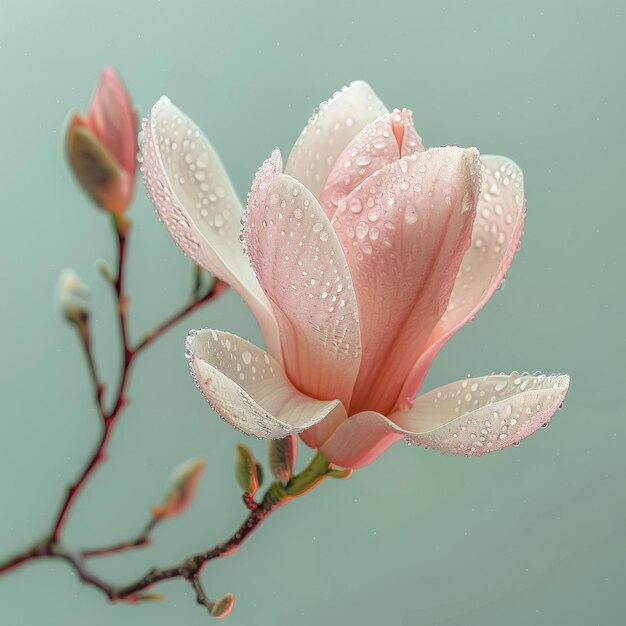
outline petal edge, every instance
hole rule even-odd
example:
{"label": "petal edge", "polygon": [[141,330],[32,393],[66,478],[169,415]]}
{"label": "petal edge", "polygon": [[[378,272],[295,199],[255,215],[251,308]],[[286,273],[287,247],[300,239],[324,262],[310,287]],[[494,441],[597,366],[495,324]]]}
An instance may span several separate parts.
{"label": "petal edge", "polygon": [[196,384],[212,407],[231,425],[247,434],[263,439],[275,439],[301,432],[319,422],[335,411],[340,413],[345,411],[338,400],[324,402],[309,397],[294,388],[284,374],[281,365],[267,353],[243,339],[227,332],[204,329],[191,332],[186,341],[186,354],[190,361],[190,370]]}

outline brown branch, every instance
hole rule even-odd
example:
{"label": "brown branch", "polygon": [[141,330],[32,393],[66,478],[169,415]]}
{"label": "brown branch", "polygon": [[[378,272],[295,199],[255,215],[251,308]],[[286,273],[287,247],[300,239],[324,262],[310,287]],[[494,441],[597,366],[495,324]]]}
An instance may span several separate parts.
{"label": "brown branch", "polygon": [[[333,467],[324,456],[318,451],[301,473],[293,477],[285,488],[275,481],[269,486],[257,508],[249,512],[241,525],[227,540],[205,551],[189,557],[177,565],[164,568],[152,568],[134,582],[121,586],[114,586],[95,575],[87,568],[82,558],[61,547],[58,543],[49,541],[40,544],[40,552],[14,558],[12,563],[19,563],[39,557],[57,558],[66,561],[72,568],[82,582],[98,589],[113,601],[137,602],[142,600],[142,592],[158,583],[175,578],[184,578],[194,586],[197,601],[211,611],[212,603],[206,596],[198,578],[203,568],[209,561],[228,556],[236,552],[242,544],[274,510],[287,503],[293,498],[305,493],[323,481]],[[0,565],[0,572],[11,569]]]}
{"label": "brown branch", "polygon": [[138,599],[137,594],[151,587],[157,583],[176,578],[184,578],[190,581],[199,574],[206,563],[212,560],[234,554],[245,540],[267,517],[271,512],[287,500],[277,502],[266,494],[263,504],[257,509],[249,513],[241,525],[230,538],[206,551],[192,556],[177,565],[163,568],[152,568],[134,582],[118,587],[113,586],[94,575],[87,569],[81,559],[55,546],[47,556],[63,559],[69,563],[82,581],[99,589],[112,600],[134,601]]}
{"label": "brown branch", "polygon": [[195,592],[197,605],[198,604],[205,607],[211,612],[211,600],[207,596],[198,575],[196,574],[188,578],[190,584]]}
{"label": "brown branch", "polygon": [[91,377],[94,390],[96,403],[100,414],[104,413],[103,401],[104,385],[101,381],[98,374],[94,356],[91,346],[91,337],[89,327],[89,315],[87,313],[76,321],[76,327],[79,334],[87,362],[90,376]]}
{"label": "brown branch", "polygon": [[107,555],[149,545],[151,542],[151,534],[154,529],[164,518],[162,517],[152,517],[142,531],[135,539],[98,548],[82,550],[80,554],[82,559]]}
{"label": "brown branch", "polygon": [[228,288],[227,284],[216,278],[210,290],[203,296],[199,296],[193,297],[189,304],[185,306],[177,313],[145,335],[135,347],[132,353],[136,354],[152,343],[158,337],[185,317],[201,306],[216,298]]}
{"label": "brown branch", "polygon": [[[100,588],[108,594],[109,587],[84,569],[81,559],[59,547],[59,539],[69,513],[77,497],[90,477],[105,458],[113,427],[126,403],[125,394],[129,378],[130,369],[136,355],[174,325],[195,309],[219,296],[226,288],[226,284],[217,279],[209,291],[203,297],[197,294],[198,285],[196,277],[191,302],[144,337],[135,348],[131,347],[127,326],[127,309],[128,299],[124,292],[126,245],[130,223],[120,216],[114,216],[114,224],[118,242],[117,269],[115,278],[108,281],[113,285],[117,306],[117,311],[122,347],[122,362],[120,379],[117,392],[111,410],[107,412],[103,400],[104,386],[99,377],[92,349],[87,316],[75,322],[87,360],[88,367],[93,383],[102,429],[98,443],[75,482],[70,485],[54,519],[51,534],[41,541],[4,563],[0,564],[0,574],[13,569],[28,561],[38,558],[61,558],[72,564],[82,580]],[[147,536],[129,544],[128,548],[148,543]],[[119,545],[111,547],[113,552],[127,549]]]}

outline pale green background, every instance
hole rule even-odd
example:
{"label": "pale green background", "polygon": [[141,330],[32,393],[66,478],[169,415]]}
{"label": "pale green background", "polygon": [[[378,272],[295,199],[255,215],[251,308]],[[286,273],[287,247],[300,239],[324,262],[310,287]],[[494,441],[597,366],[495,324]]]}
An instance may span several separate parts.
{"label": "pale green background", "polygon": [[[0,1],[0,150],[2,274],[0,484],[0,555],[7,554],[42,534],[68,480],[75,476],[96,436],[97,424],[78,343],[55,309],[52,293],[61,268],[72,265],[92,287],[97,351],[110,379],[118,362],[110,296],[93,265],[96,257],[112,258],[112,239],[105,220],[77,189],[62,158],[62,122],[71,108],[85,109],[100,68],[111,63],[119,70],[143,112],[165,93],[203,127],[222,156],[243,198],[260,163],[276,145],[287,151],[315,105],[356,77],[369,81],[389,106],[410,107],[427,146],[456,143],[510,156],[524,168],[528,200],[527,228],[504,290],[441,353],[426,383],[430,386],[495,370],[565,371],[573,377],[568,402],[549,427],[514,449],[477,459],[457,458],[399,445],[345,483],[331,482],[277,513],[236,556],[210,565],[203,576],[210,593],[234,592],[238,599],[229,625],[299,624],[519,626],[528,624],[582,626],[622,624],[626,552],[624,373],[624,178],[626,20],[623,2],[521,1],[455,2],[221,1]],[[188,376],[181,343],[188,328],[210,325],[260,340],[252,316],[233,293],[176,328],[140,359],[129,390],[132,402],[114,437],[109,464],[92,480],[69,522],[67,538],[75,546],[125,538],[142,524],[170,469],[181,460],[201,453],[209,464],[192,511],[157,530],[155,548],[98,562],[98,572],[121,583],[155,564],[166,565],[225,537],[244,514],[231,473],[234,446],[242,437],[211,413]],[[94,590],[81,587],[64,563],[38,563],[0,580],[0,622],[4,625],[199,625],[211,622],[180,580],[161,586],[167,601],[147,606],[110,605]],[[159,223],[141,187],[131,214],[136,225],[130,250],[131,330],[135,337],[179,303],[188,291],[189,265]],[[266,446],[251,442],[261,456]]]}

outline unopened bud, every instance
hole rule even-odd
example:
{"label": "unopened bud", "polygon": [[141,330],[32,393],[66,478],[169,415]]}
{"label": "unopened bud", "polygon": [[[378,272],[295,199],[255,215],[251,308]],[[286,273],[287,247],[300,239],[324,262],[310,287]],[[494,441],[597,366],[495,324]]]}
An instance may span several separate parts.
{"label": "unopened bud", "polygon": [[239,485],[244,492],[253,495],[258,490],[259,484],[258,470],[256,462],[250,450],[242,444],[238,444],[236,450],[235,476]]}
{"label": "unopened bud", "polygon": [[86,118],[78,114],[73,115],[66,133],[66,150],[69,163],[80,184],[98,205],[104,209],[120,216],[125,210],[131,200],[136,167],[137,137],[136,119],[129,96],[120,80],[112,69],[107,68],[102,72]]}
{"label": "unopened bud", "polygon": [[209,611],[212,616],[218,619],[222,618],[228,615],[232,611],[235,601],[234,594],[228,593],[223,596],[215,600],[210,601],[209,606]]}
{"label": "unopened bud", "polygon": [[176,516],[184,512],[191,502],[194,496],[196,487],[206,464],[205,460],[201,458],[196,458],[181,463],[172,473],[163,503],[162,505],[152,507],[153,515],[158,518]]}
{"label": "unopened bud", "polygon": [[295,435],[289,435],[282,439],[271,440],[269,444],[269,466],[274,476],[284,487],[291,478],[297,457],[297,440]]}
{"label": "unopened bud", "polygon": [[66,147],[68,160],[77,179],[83,188],[99,206],[107,210],[114,210],[118,202],[117,196],[121,194],[120,188],[126,186],[123,173],[113,157],[98,137],[75,116],[71,122],[66,134]]}
{"label": "unopened bud", "polygon": [[57,291],[57,299],[62,312],[69,321],[76,322],[84,319],[90,313],[89,298],[89,291],[87,287],[71,269],[66,269],[61,273],[58,284]]}
{"label": "unopened bud", "polygon": [[98,259],[96,262],[96,267],[102,276],[111,284],[115,284],[115,279],[107,263],[104,259]]}

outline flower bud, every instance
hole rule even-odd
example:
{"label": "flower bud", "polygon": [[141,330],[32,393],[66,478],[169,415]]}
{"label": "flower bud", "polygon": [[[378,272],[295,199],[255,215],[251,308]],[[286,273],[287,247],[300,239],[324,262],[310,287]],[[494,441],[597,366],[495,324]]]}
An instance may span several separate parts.
{"label": "flower bud", "polygon": [[176,516],[184,512],[191,502],[195,493],[196,487],[206,464],[204,459],[200,458],[196,458],[183,462],[172,472],[164,500],[162,505],[153,507],[152,511],[154,516],[158,518]]}
{"label": "flower bud", "polygon": [[236,450],[235,476],[239,485],[244,492],[253,495],[258,490],[259,484],[258,470],[256,462],[250,450],[242,444],[238,444]]}
{"label": "flower bud", "polygon": [[288,435],[286,438],[271,440],[269,444],[269,466],[272,473],[278,482],[285,486],[291,478],[297,457],[297,439],[295,435]]}
{"label": "flower bud", "polygon": [[67,320],[75,323],[86,318],[90,312],[89,297],[89,291],[72,269],[66,269],[61,273],[57,288],[57,299],[60,307]]}
{"label": "flower bud", "polygon": [[111,69],[107,68],[103,72],[95,92],[86,119],[77,114],[73,115],[66,133],[66,152],[71,167],[79,182],[84,189],[101,208],[119,215],[125,211],[132,197],[137,155],[137,128],[136,119],[130,99],[120,80]]}
{"label": "flower bud", "polygon": [[215,600],[210,601],[209,606],[209,611],[212,616],[218,619],[225,617],[232,611],[235,600],[234,594],[228,593],[223,596]]}

